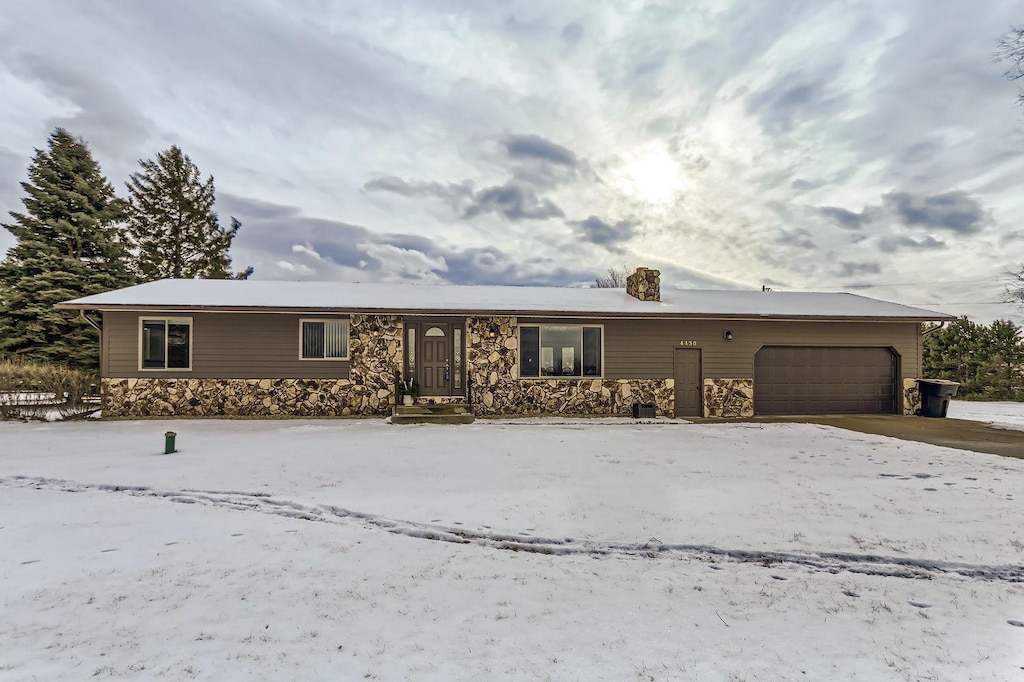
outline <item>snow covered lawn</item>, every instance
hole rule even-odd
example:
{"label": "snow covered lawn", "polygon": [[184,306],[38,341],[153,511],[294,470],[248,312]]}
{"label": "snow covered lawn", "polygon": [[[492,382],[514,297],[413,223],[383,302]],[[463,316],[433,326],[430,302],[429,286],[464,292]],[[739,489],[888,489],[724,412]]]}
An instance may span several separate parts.
{"label": "snow covered lawn", "polygon": [[[103,678],[234,679],[641,680],[918,679],[1009,680],[1024,675],[1024,540],[1018,500],[1024,499],[1024,461],[802,424],[682,424],[486,422],[454,427],[396,427],[377,421],[151,421],[50,424],[0,423],[0,679]],[[165,430],[177,431],[180,453],[161,455]]]}
{"label": "snow covered lawn", "polygon": [[950,404],[947,416],[952,418],[986,422],[1002,428],[1011,428],[1017,430],[1024,430],[1024,403],[1007,401],[1001,402],[980,402],[953,400]]}

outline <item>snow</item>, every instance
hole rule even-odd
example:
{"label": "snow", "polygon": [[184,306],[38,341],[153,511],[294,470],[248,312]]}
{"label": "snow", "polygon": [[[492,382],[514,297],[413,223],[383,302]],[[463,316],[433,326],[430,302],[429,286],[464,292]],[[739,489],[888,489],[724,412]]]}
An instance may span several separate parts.
{"label": "snow", "polygon": [[1024,402],[997,401],[989,402],[978,402],[952,400],[948,408],[947,417],[952,418],[986,422],[996,427],[1014,430],[1024,430]]}
{"label": "snow", "polygon": [[643,302],[618,289],[467,285],[435,285],[380,283],[245,281],[237,280],[164,280],[77,299],[60,305],[76,308],[105,310],[142,307],[170,310],[205,308],[236,310],[259,309],[297,309],[306,311],[467,312],[494,314],[545,313],[669,316],[807,317],[840,318],[886,318],[923,321],[953,318],[945,314],[845,293],[785,292],[661,289],[662,302]]}
{"label": "snow", "polygon": [[[73,678],[176,679],[678,680],[879,679],[1006,680],[1019,678],[1024,661],[1024,539],[1017,500],[1024,494],[1024,461],[803,424],[698,424],[601,420],[479,422],[465,427],[391,426],[377,420],[241,421],[199,420],[0,424],[0,680]],[[176,431],[179,453],[162,456],[164,431]]]}

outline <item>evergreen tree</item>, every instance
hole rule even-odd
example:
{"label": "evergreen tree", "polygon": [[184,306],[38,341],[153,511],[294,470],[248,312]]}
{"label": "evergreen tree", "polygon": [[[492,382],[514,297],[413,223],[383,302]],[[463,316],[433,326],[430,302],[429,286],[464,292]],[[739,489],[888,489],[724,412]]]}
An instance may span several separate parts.
{"label": "evergreen tree", "polygon": [[52,309],[57,302],[114,289],[135,283],[127,267],[127,251],[120,234],[126,204],[115,196],[113,187],[103,176],[84,141],[59,128],[50,135],[46,151],[37,149],[28,170],[28,180],[20,184],[27,195],[23,198],[24,212],[10,212],[15,222],[3,225],[17,240],[0,266],[0,354],[14,354],[33,361],[65,364],[79,369],[96,370],[99,359],[98,333],[75,312]]}
{"label": "evergreen tree", "polygon": [[944,328],[930,333],[923,338],[923,364],[926,377],[954,380],[961,384],[958,397],[1003,400],[1024,400],[1024,343],[1021,336],[1021,329],[1010,321],[998,320],[987,326],[976,324],[963,317]]}
{"label": "evergreen tree", "polygon": [[136,268],[143,281],[172,278],[246,279],[253,272],[251,267],[238,274],[230,272],[231,261],[228,251],[242,224],[232,217],[230,229],[222,228],[214,211],[215,196],[213,176],[208,176],[204,182],[198,168],[178,146],[157,154],[156,160],[139,160],[143,171],[133,173],[127,184],[130,195],[129,233],[137,257]]}

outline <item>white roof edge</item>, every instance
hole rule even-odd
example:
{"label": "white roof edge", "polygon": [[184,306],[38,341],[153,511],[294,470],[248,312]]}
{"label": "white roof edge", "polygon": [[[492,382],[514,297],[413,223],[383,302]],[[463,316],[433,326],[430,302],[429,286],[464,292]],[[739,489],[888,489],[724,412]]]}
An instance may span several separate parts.
{"label": "white roof edge", "polygon": [[448,285],[317,282],[286,282],[263,280],[162,280],[58,303],[58,307],[99,310],[184,310],[275,311],[279,310],[435,314],[459,312],[487,314],[649,317],[653,318],[712,317],[719,319],[776,318],[811,319],[898,319],[920,321],[956,319],[951,315],[848,293],[788,292],[764,292],[757,290],[703,290],[663,288],[661,302],[641,302],[619,289],[549,287],[524,287],[504,285]]}

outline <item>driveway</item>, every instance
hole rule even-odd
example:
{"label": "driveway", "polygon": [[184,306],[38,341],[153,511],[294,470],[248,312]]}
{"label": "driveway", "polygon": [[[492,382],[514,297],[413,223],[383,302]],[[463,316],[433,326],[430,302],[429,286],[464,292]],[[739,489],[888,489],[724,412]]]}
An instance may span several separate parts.
{"label": "driveway", "polygon": [[820,416],[808,416],[755,418],[748,421],[756,423],[811,423],[827,425],[850,430],[959,449],[1024,459],[1024,431],[992,427],[984,422],[945,418],[932,418],[890,415],[842,415]]}

